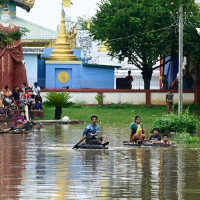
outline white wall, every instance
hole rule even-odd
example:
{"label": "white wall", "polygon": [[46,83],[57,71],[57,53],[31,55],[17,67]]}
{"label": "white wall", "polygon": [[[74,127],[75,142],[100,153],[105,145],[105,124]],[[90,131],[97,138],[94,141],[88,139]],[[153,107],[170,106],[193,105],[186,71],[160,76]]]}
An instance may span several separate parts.
{"label": "white wall", "polygon": [[114,103],[115,104],[122,103],[135,104],[133,105],[145,104],[146,102],[146,94],[141,92],[142,93],[123,93],[125,92],[121,93],[118,92],[114,93],[104,93],[105,97],[104,100],[104,104]]}
{"label": "white wall", "polygon": [[28,54],[24,53],[24,57],[26,64],[25,64],[27,76],[29,87],[32,87],[34,82],[37,82],[38,65],[38,58],[37,56],[39,55],[35,54]]}
{"label": "white wall", "polygon": [[[151,104],[154,105],[161,105],[166,104],[166,93],[152,92],[151,95]],[[183,93],[183,103],[186,104],[191,104],[195,101],[195,97],[194,93]],[[178,102],[178,94],[176,93],[174,93],[174,103],[177,104]]]}
{"label": "white wall", "polygon": [[[105,105],[108,104],[112,103],[116,104],[121,103],[126,103],[136,105],[145,105],[146,103],[146,92],[140,91],[136,91],[138,92],[103,92],[104,97],[103,101]],[[97,100],[96,102],[95,96],[99,93],[97,92],[70,92],[70,95],[73,97],[69,100],[75,103],[90,104],[97,105]],[[154,105],[166,105],[166,99],[165,101],[166,93],[153,91],[151,94],[151,104]],[[195,98],[194,93],[190,92],[192,93],[183,93],[183,103],[186,104],[192,104],[195,100]],[[178,103],[178,94],[174,92],[174,103]],[[43,101],[45,101],[45,97],[46,92],[41,92],[41,95],[43,99]]]}

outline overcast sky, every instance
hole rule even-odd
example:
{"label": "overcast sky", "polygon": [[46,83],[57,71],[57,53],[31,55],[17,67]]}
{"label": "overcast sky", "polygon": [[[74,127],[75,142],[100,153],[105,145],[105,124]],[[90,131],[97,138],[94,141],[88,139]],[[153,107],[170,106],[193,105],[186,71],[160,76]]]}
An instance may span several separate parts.
{"label": "overcast sky", "polygon": [[[17,16],[24,19],[35,23],[46,27],[51,29],[56,30],[61,18],[61,4],[62,0],[35,0],[35,2],[34,7],[30,10],[29,14],[24,10],[18,7],[17,10]],[[73,5],[71,7],[71,11],[72,21],[76,21],[77,17],[82,16],[88,17],[88,18],[92,16],[96,13],[97,7],[97,3],[101,3],[101,0],[72,0]]]}

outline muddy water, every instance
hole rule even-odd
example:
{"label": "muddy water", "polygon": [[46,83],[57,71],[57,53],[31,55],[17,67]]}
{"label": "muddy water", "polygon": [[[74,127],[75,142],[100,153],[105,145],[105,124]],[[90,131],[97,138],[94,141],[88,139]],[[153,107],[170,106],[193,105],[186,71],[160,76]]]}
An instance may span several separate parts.
{"label": "muddy water", "polygon": [[200,155],[198,149],[180,146],[167,148],[151,147],[123,147],[121,141],[126,140],[128,136],[127,129],[116,127],[103,127],[103,131],[107,133],[110,143],[110,148],[107,150],[72,150],[72,146],[78,141],[84,125],[54,125],[52,126],[46,126],[40,131],[35,130],[31,133],[27,135],[0,135],[0,199],[18,199],[22,200],[39,199],[53,199],[57,200],[70,199],[135,199],[162,199],[167,200],[180,199],[199,199],[200,193],[200,167],[198,160]]}

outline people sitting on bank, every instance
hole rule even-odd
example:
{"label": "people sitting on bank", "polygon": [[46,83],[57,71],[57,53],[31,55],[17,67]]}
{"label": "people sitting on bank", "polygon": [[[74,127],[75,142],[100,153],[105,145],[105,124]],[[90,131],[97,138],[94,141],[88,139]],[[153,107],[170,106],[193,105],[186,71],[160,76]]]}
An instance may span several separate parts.
{"label": "people sitting on bank", "polygon": [[33,88],[32,89],[33,91],[32,98],[34,98],[38,95],[40,91],[40,87],[38,86],[37,82],[35,82]]}
{"label": "people sitting on bank", "polygon": [[22,87],[21,91],[22,89],[22,95],[25,91],[26,87],[26,83],[22,83]]}
{"label": "people sitting on bank", "polygon": [[20,111],[20,115],[16,118],[15,123],[15,128],[17,124],[20,124],[18,123],[17,122],[17,121],[21,121],[23,127],[24,126],[25,126],[27,122],[25,115],[25,111]]}
{"label": "people sitting on bank", "polygon": [[36,95],[35,100],[35,110],[41,110],[42,106],[42,97],[40,95],[40,91],[38,95]]}
{"label": "people sitting on bank", "polygon": [[128,76],[126,76],[126,79],[129,79],[130,82],[129,89],[132,89],[133,76],[131,76],[131,71],[129,69],[128,74]]}
{"label": "people sitting on bank", "polygon": [[160,131],[158,128],[154,128],[153,131],[153,135],[151,135],[149,140],[154,143],[160,143],[161,141],[161,136],[159,135]]}
{"label": "people sitting on bank", "polygon": [[173,100],[174,94],[173,95],[173,90],[170,86],[169,91],[166,95],[166,99],[167,111],[168,115],[169,114],[171,109],[172,109],[174,115],[175,113],[175,112]]}
{"label": "people sitting on bank", "polygon": [[162,82],[162,89],[163,89],[167,90],[168,88],[168,84],[167,75],[163,75]]}
{"label": "people sitting on bank", "polygon": [[7,107],[11,107],[11,104],[13,100],[12,99],[12,93],[9,88],[7,84],[3,90],[3,95],[5,100],[7,104]]}
{"label": "people sitting on bank", "polygon": [[3,101],[3,97],[0,97],[0,116],[5,116],[6,113],[5,112]]}
{"label": "people sitting on bank", "polygon": [[13,92],[13,99],[15,108],[14,115],[15,117],[16,115],[18,110],[20,110],[20,105],[21,103],[20,98],[19,87],[17,86],[15,86],[15,88]]}
{"label": "people sitting on bank", "polygon": [[29,104],[31,108],[32,104],[32,100],[29,93],[29,89],[27,88],[26,88],[22,98],[22,103],[25,105],[23,106],[28,105],[29,107]]}
{"label": "people sitting on bank", "polygon": [[135,118],[135,122],[131,123],[130,128],[130,134],[128,142],[131,143],[137,142],[139,140],[141,142],[145,139],[145,135],[144,132],[145,134],[143,123],[142,125],[140,116],[136,116]]}
{"label": "people sitting on bank", "polygon": [[172,143],[168,140],[168,136],[169,135],[165,134],[163,136],[163,141],[160,143],[165,144],[170,144]]}
{"label": "people sitting on bank", "polygon": [[81,140],[83,140],[85,136],[86,142],[87,144],[96,145],[94,144],[102,145],[104,146],[109,144],[109,142],[106,142],[106,135],[103,135],[99,137],[97,137],[99,133],[99,125],[97,124],[98,120],[98,117],[96,116],[92,116],[91,119],[91,123],[85,127],[85,128],[82,134]]}
{"label": "people sitting on bank", "polygon": [[10,98],[8,97],[12,96],[12,93],[9,88],[7,84],[3,90],[3,96],[6,98]]}

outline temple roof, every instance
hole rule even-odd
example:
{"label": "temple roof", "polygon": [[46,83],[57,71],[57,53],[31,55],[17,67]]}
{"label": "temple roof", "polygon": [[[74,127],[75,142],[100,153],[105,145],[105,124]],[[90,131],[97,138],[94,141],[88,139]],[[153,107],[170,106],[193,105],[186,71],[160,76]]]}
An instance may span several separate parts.
{"label": "temple roof", "polygon": [[25,20],[15,16],[14,15],[11,19],[11,23],[14,24],[15,24],[20,27],[24,27],[28,29],[31,32],[26,33],[26,36],[23,36],[22,40],[36,40],[45,41],[56,40],[57,36],[58,33],[55,31],[42,26]]}
{"label": "temple roof", "polygon": [[12,0],[17,4],[15,5],[21,7],[21,8],[26,10],[28,13],[33,6],[35,2],[35,0]]}

